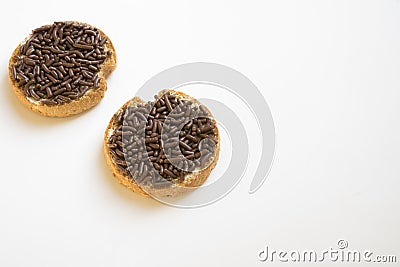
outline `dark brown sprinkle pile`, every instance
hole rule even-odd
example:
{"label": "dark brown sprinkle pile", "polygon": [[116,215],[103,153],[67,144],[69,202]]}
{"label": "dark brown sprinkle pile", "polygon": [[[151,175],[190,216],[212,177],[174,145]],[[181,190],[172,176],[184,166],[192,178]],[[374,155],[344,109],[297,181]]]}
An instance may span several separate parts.
{"label": "dark brown sprinkle pile", "polygon": [[183,182],[186,174],[192,172],[196,169],[207,167],[210,161],[215,155],[216,134],[214,121],[209,118],[210,114],[206,108],[191,101],[182,100],[170,94],[166,94],[162,97],[155,96],[155,101],[133,107],[129,107],[115,115],[116,127],[113,133],[108,140],[108,144],[113,160],[122,171],[138,183],[155,187],[169,186],[171,182]]}
{"label": "dark brown sprinkle pile", "polygon": [[26,96],[47,105],[55,105],[69,102],[82,96],[91,88],[98,88],[100,79],[98,75],[101,65],[112,51],[105,51],[105,44],[107,40],[96,28],[86,25],[73,22],[55,22],[54,24],[44,26],[33,31],[32,35],[25,43],[21,45],[19,53],[15,58],[15,62],[12,66],[12,74],[13,78],[23,90]]}

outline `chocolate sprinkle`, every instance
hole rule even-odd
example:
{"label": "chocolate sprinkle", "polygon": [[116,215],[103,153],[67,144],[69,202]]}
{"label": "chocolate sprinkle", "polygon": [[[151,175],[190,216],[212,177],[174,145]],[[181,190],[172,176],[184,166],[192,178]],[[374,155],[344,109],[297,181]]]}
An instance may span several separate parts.
{"label": "chocolate sprinkle", "polygon": [[106,38],[102,36],[99,30],[90,26],[73,22],[56,22],[51,25],[46,25],[34,30],[31,36],[20,48],[19,54],[15,56],[15,63],[11,65],[12,71],[12,77],[17,83],[26,96],[47,105],[55,105],[70,102],[82,96],[91,88],[96,89],[99,87],[99,71],[105,60],[112,52],[105,49]]}
{"label": "chocolate sprinkle", "polygon": [[216,125],[209,112],[203,105],[179,98],[168,92],[162,97],[155,96],[155,101],[133,107],[129,106],[114,115],[114,130],[107,142],[113,161],[123,173],[140,184],[152,186],[156,188],[170,185],[177,182],[183,182],[187,174],[207,167],[215,156],[216,132]]}

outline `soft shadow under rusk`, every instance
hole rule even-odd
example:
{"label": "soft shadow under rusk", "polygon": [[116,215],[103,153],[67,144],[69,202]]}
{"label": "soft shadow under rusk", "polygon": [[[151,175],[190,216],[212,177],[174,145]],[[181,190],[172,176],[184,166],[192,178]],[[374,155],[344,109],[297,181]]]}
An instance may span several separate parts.
{"label": "soft shadow under rusk", "polygon": [[96,162],[98,162],[99,168],[103,174],[102,180],[104,180],[114,192],[120,196],[126,201],[136,203],[141,206],[145,208],[153,208],[168,207],[150,197],[144,197],[137,193],[133,193],[132,191],[125,187],[120,185],[116,179],[112,174],[108,166],[107,166],[103,149],[100,149],[98,159]]}
{"label": "soft shadow under rusk", "polygon": [[65,118],[56,118],[46,117],[36,113],[32,111],[28,108],[23,105],[18,99],[13,90],[10,83],[8,73],[4,73],[2,81],[2,89],[4,96],[9,100],[4,102],[14,111],[9,114],[15,114],[15,120],[20,120],[33,126],[38,127],[43,127],[57,125],[73,119],[78,116],[74,116]]}

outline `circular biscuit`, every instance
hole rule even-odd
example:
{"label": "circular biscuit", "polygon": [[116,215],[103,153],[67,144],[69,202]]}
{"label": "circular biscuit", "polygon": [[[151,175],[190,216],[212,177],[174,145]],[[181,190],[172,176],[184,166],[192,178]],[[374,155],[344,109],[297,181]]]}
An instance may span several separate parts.
{"label": "circular biscuit", "polygon": [[[17,97],[24,105],[33,111],[45,116],[54,117],[65,117],[78,114],[93,107],[99,103],[104,96],[104,94],[107,88],[106,78],[115,70],[117,63],[117,59],[115,49],[110,39],[106,34],[99,29],[95,28],[100,33],[102,38],[106,38],[107,41],[104,44],[104,50],[108,56],[100,66],[98,73],[99,80],[97,88],[89,88],[83,95],[76,99],[69,102],[56,104],[57,105],[48,105],[27,96],[24,92],[24,86],[19,85],[19,84],[14,77],[13,70],[13,66],[17,61],[20,54],[21,47],[32,35],[26,38],[25,41],[18,45],[14,51],[9,61],[9,78],[11,86]],[[94,27],[86,23],[74,22],[70,23],[93,27]]]}
{"label": "circular biscuit", "polygon": [[[216,141],[215,154],[212,161],[208,165],[208,166],[200,171],[187,174],[182,182],[174,183],[170,186],[165,188],[155,188],[148,186],[138,185],[136,181],[130,177],[120,169],[114,161],[110,149],[107,144],[109,139],[118,125],[117,122],[116,115],[123,111],[129,106],[147,103],[138,97],[134,97],[134,98],[126,102],[112,117],[105,131],[103,148],[107,164],[111,170],[112,174],[117,180],[121,184],[135,192],[148,197],[150,191],[152,196],[159,197],[175,197],[189,191],[187,189],[201,186],[207,179],[210,175],[211,171],[215,168],[219,158],[220,144],[220,139],[218,127],[215,127],[215,137]],[[181,99],[188,100],[199,103],[197,100],[181,92],[172,90],[165,90],[158,93],[159,97],[160,96],[167,92]],[[216,124],[215,119],[212,121]],[[209,114],[212,113],[208,110]]]}

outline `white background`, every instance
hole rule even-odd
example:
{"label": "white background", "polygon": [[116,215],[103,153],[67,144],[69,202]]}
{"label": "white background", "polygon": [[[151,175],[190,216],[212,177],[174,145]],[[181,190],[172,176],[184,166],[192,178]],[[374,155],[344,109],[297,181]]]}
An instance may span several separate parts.
{"label": "white background", "polygon": [[[323,250],[336,247],[337,240],[341,238],[348,240],[350,249],[368,249],[378,254],[396,255],[400,261],[399,201],[400,185],[400,0],[354,1],[135,1],[110,1],[106,3],[82,1],[21,1],[3,1],[0,11],[1,38],[0,49],[0,128],[1,151],[0,156],[0,266],[265,266],[273,264],[258,261],[257,254],[266,245],[273,249]],[[277,143],[276,158],[270,174],[262,188],[253,195],[248,194],[252,173],[247,175],[233,192],[219,202],[203,208],[187,210],[168,207],[137,195],[117,184],[107,168],[102,152],[103,133],[112,115],[145,81],[164,69],[180,64],[198,61],[207,61],[227,65],[246,75],[259,87],[269,104],[275,120]],[[119,61],[118,68],[109,79],[109,89],[99,105],[82,115],[64,119],[45,118],[30,111],[20,104],[7,82],[7,62],[13,50],[33,29],[56,20],[76,20],[90,23],[107,33],[115,45]]]}

